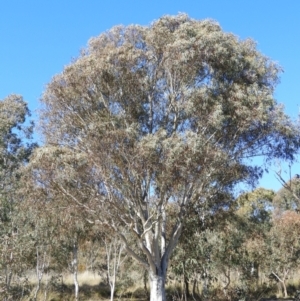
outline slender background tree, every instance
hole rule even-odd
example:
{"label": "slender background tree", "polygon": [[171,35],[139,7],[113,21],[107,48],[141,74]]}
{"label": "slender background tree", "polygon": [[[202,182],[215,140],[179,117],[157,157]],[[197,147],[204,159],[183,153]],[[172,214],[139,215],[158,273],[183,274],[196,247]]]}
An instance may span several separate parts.
{"label": "slender background tree", "polygon": [[11,290],[12,286],[17,284],[22,288],[24,277],[24,272],[27,267],[24,259],[28,250],[27,245],[31,243],[22,235],[26,232],[26,228],[22,221],[22,212],[18,210],[19,204],[22,199],[17,193],[20,181],[20,168],[28,162],[30,154],[35,146],[30,140],[33,128],[33,124],[28,123],[25,125],[26,118],[30,115],[27,104],[20,95],[11,95],[0,101],[0,293],[4,300],[8,300],[8,298],[13,296],[16,301],[22,295],[22,291],[15,293]]}

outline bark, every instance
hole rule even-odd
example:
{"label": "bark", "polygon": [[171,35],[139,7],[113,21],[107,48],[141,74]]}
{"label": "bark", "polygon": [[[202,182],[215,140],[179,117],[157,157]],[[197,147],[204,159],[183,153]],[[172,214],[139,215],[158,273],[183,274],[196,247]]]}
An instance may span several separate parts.
{"label": "bark", "polygon": [[[13,275],[12,270],[10,264],[8,264],[7,263],[5,270],[5,291],[8,295],[9,294],[12,278]],[[13,254],[11,251],[10,256],[10,263],[13,261]],[[5,301],[9,299],[4,299]]]}
{"label": "bark", "polygon": [[143,282],[145,294],[149,299],[149,293],[147,288],[148,276],[147,278],[148,274],[146,270],[144,272],[143,278]]}
{"label": "bark", "polygon": [[[159,210],[161,210],[162,214],[162,223],[157,223],[154,229],[154,233],[150,232],[150,231],[145,234],[146,247],[148,251],[146,253],[149,264],[150,297],[150,301],[165,301],[166,299],[165,286],[167,270],[170,257],[172,253],[178,242],[179,237],[181,233],[182,227],[182,223],[180,222],[173,226],[171,237],[166,247],[164,236],[165,234],[165,222],[166,222],[164,214],[166,209],[163,207]],[[181,207],[180,217],[184,216],[184,211]],[[186,197],[184,201],[186,202]],[[159,248],[160,241],[161,244]]]}
{"label": "bark", "polygon": [[185,266],[185,262],[183,262],[183,288],[184,300],[187,301],[187,299],[189,296],[189,281],[187,276],[186,275]]}
{"label": "bark", "polygon": [[48,281],[49,283],[49,279],[50,278],[46,277],[45,288],[44,293],[44,297],[43,301],[47,301],[48,293],[48,283],[49,285]]}
{"label": "bark", "polygon": [[274,272],[271,273],[278,279],[278,280],[281,284],[283,289],[284,298],[287,298],[288,296],[287,292],[286,283],[287,276],[289,272],[289,270],[284,269],[283,277],[281,278]]}
{"label": "bark", "polygon": [[8,292],[10,289],[11,282],[12,276],[12,272],[10,268],[6,268],[6,291]]}
{"label": "bark", "polygon": [[204,281],[202,294],[204,299],[207,297],[208,291],[208,281],[207,272],[205,268],[204,272],[204,276],[203,274],[204,278]]}
{"label": "bark", "polygon": [[196,291],[197,285],[197,281],[195,278],[193,282],[192,296],[195,301]]}
{"label": "bark", "polygon": [[77,279],[78,273],[78,249],[77,242],[75,242],[73,246],[73,260],[72,264],[73,276],[74,281],[75,295],[75,300],[78,301],[79,290],[78,277]]}
{"label": "bark", "polygon": [[282,282],[283,289],[284,293],[284,298],[287,298],[288,297],[287,290],[285,282]]}
{"label": "bark", "polygon": [[149,274],[150,286],[150,301],[166,301],[165,283],[166,279],[166,274],[164,273],[161,274],[163,275],[157,275],[153,273],[151,270]]}
{"label": "bark", "polygon": [[37,247],[36,250],[37,261],[36,264],[36,268],[37,284],[36,289],[34,295],[34,299],[32,299],[36,301],[37,299],[38,294],[40,290],[41,284],[43,278],[46,265],[48,266],[48,264],[46,264],[46,253],[44,250],[43,256],[41,256],[39,251],[39,247]]}
{"label": "bark", "polygon": [[107,261],[107,276],[108,282],[110,286],[110,301],[113,301],[114,297],[115,288],[117,275],[119,269],[125,258],[121,261],[121,256],[123,252],[124,248],[124,244],[116,239],[118,238],[114,238],[111,242],[108,242],[105,238],[104,241],[106,251]]}
{"label": "bark", "polygon": [[189,296],[189,282],[185,276],[184,279],[185,277],[184,282],[184,291],[185,297],[184,295],[185,299],[186,300],[187,300]]}
{"label": "bark", "polygon": [[226,279],[227,280],[223,281],[225,285],[224,284],[223,291],[225,296],[227,296],[227,291],[229,286],[231,282],[231,278],[230,269],[229,267],[227,271],[226,272],[226,268],[223,272]]}
{"label": "bark", "polygon": [[111,284],[110,286],[111,288],[110,301],[113,301],[114,297],[115,285],[115,279],[114,279]]}

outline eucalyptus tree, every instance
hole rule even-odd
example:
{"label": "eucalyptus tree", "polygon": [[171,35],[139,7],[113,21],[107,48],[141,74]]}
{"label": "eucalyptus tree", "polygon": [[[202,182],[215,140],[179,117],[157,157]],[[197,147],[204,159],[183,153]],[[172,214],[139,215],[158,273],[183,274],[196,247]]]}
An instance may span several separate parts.
{"label": "eucalyptus tree", "polygon": [[[206,20],[200,21],[192,19],[183,13],[176,16],[164,16],[148,26],[117,26],[97,37],[91,39],[88,46],[79,57],[51,80],[42,97],[41,127],[46,145],[35,153],[35,172],[43,173],[50,165],[52,178],[48,185],[58,190],[88,213],[88,221],[113,229],[124,242],[127,252],[149,271],[151,300],[165,300],[165,281],[170,257],[178,242],[189,208],[202,208],[200,204],[213,203],[230,195],[238,182],[255,183],[262,173],[262,169],[250,163],[248,159],[262,154],[268,161],[273,158],[292,159],[299,146],[299,131],[272,96],[281,70],[278,65],[260,53],[251,39],[241,40],[233,34],[224,32],[217,22]],[[170,202],[175,206],[176,217],[170,220],[166,208]],[[134,234],[135,240],[130,242],[122,235],[124,228]],[[69,178],[69,184],[65,187],[62,178]],[[70,187],[70,183],[79,190],[75,193]],[[134,250],[140,248],[142,256]]]}
{"label": "eucalyptus tree", "polygon": [[264,261],[270,273],[281,285],[284,298],[288,298],[287,285],[287,281],[290,275],[297,270],[300,262],[299,258],[300,246],[299,242],[300,234],[300,215],[293,211],[286,211],[281,215],[273,217],[273,226],[268,234],[265,244],[269,254],[266,256]]}
{"label": "eucalyptus tree", "polygon": [[281,174],[281,172],[276,172],[277,179],[281,182],[282,186],[282,187],[276,194],[275,199],[274,197],[274,202],[277,208],[278,209],[285,211],[283,210],[294,210],[299,213],[300,209],[300,176],[296,174],[293,178],[290,173],[290,178],[289,180],[285,180]]}
{"label": "eucalyptus tree", "polygon": [[[0,101],[0,291],[5,301],[11,293],[11,288],[15,281],[21,274],[25,264],[22,257],[26,252],[26,239],[22,236],[24,225],[19,224],[21,212],[17,210],[20,199],[17,193],[19,186],[20,174],[19,170],[28,160],[31,152],[35,144],[30,143],[32,131],[32,124],[25,125],[26,118],[30,115],[30,113],[26,103],[20,95],[11,95]],[[16,296],[13,297],[17,300]]]}
{"label": "eucalyptus tree", "polygon": [[[2,206],[4,202],[9,202],[13,199],[10,196],[14,193],[17,182],[16,180],[19,176],[19,168],[28,161],[29,156],[35,144],[29,143],[25,143],[25,140],[29,141],[31,137],[33,127],[32,124],[25,126],[24,123],[26,119],[30,114],[27,104],[20,95],[11,95],[0,101],[0,198]],[[2,218],[8,213],[3,207],[1,211]]]}
{"label": "eucalyptus tree", "polygon": [[258,188],[250,192],[244,193],[237,198],[237,209],[235,213],[237,223],[236,224],[236,229],[242,231],[242,242],[237,251],[239,258],[237,263],[240,274],[240,279],[244,287],[247,287],[247,290],[253,293],[257,292],[259,289],[259,281],[265,273],[268,273],[266,259],[268,256],[267,248],[265,243],[272,225],[272,215],[274,211],[273,199],[275,195],[275,191],[262,188]]}
{"label": "eucalyptus tree", "polygon": [[[68,204],[68,198],[71,193],[79,197],[84,190],[81,191],[80,187],[73,185],[71,173],[60,177],[59,183],[71,192],[66,195],[57,185],[55,188],[51,187],[51,182],[53,185],[53,175],[56,167],[48,165],[46,160],[43,162],[44,172],[40,174],[36,169],[32,169],[40,158],[32,158],[31,163],[22,168],[22,191],[26,197],[22,204],[24,210],[30,208],[28,215],[30,221],[33,229],[30,233],[35,242],[36,262],[35,262],[37,273],[38,283],[35,294],[34,300],[36,300],[41,286],[41,282],[44,272],[50,267],[57,273],[61,273],[66,270],[73,275],[75,300],[79,300],[79,291],[78,272],[80,247],[90,239],[93,239],[94,234],[92,230],[92,225],[85,220],[84,216],[84,212],[77,203]],[[47,285],[44,291],[47,295]],[[63,169],[62,165],[57,169]]]}
{"label": "eucalyptus tree", "polygon": [[[229,197],[222,200],[220,199],[216,202],[208,203],[195,206],[188,209],[188,217],[185,219],[181,235],[179,239],[178,244],[173,254],[170,266],[170,273],[173,277],[175,273],[175,279],[182,283],[182,299],[187,300],[191,295],[194,299],[199,292],[199,283],[203,287],[202,292],[204,299],[209,292],[211,285],[223,271],[225,272],[224,266],[229,264],[229,259],[228,252],[224,251],[222,255],[227,257],[222,261],[221,250],[222,240],[221,236],[226,228],[229,219],[231,219],[233,212],[231,208],[234,203]],[[173,206],[169,206],[168,212],[169,218],[176,217],[176,212],[170,211]]]}

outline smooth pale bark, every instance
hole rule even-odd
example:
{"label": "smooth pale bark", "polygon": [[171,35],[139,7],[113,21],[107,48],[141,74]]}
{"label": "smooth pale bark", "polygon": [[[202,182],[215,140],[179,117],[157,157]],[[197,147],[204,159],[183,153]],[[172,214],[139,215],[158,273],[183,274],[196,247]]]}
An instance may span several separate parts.
{"label": "smooth pale bark", "polygon": [[78,248],[77,243],[76,241],[73,245],[73,259],[72,263],[73,277],[74,281],[75,295],[75,300],[78,301],[79,292],[78,275]]}
{"label": "smooth pale bark", "polygon": [[178,222],[173,225],[169,241],[166,243],[166,216],[165,207],[161,204],[158,211],[159,213],[157,218],[153,221],[149,213],[145,211],[143,212],[136,209],[143,221],[143,231],[141,231],[137,228],[133,230],[138,238],[142,250],[146,256],[146,260],[138,255],[135,251],[131,249],[125,236],[115,227],[113,222],[109,225],[121,239],[128,254],[129,254],[149,271],[150,295],[150,300],[165,300],[165,284],[169,259],[174,249],[178,243],[178,240],[182,231],[182,227],[183,225],[181,221],[185,213],[184,207],[190,199],[184,195],[180,212],[178,215]]}
{"label": "smooth pale bark", "polygon": [[[153,233],[150,231],[145,234],[146,248],[149,252],[146,252],[147,257],[149,264],[150,299],[152,301],[166,301],[165,285],[168,265],[170,257],[177,243],[182,230],[182,223],[178,223],[174,225],[172,233],[171,238],[167,246],[166,247],[165,232],[165,214],[162,214],[162,223],[157,223]],[[166,208],[161,208],[161,211],[164,212]]]}
{"label": "smooth pale bark", "polygon": [[278,279],[278,280],[281,284],[283,289],[284,298],[287,298],[288,297],[286,285],[286,281],[289,271],[290,270],[284,269],[283,277],[281,278],[274,272],[271,273]]}
{"label": "smooth pale bark", "polygon": [[39,247],[37,247],[36,250],[37,261],[36,264],[36,268],[37,284],[33,300],[37,301],[37,297],[40,290],[41,284],[43,278],[46,262],[46,252],[44,252],[42,256],[40,255],[39,251]]}
{"label": "smooth pale bark", "polygon": [[150,288],[150,301],[165,301],[166,299],[165,285],[166,277],[166,273],[162,273],[161,275],[155,275],[151,270],[149,274]]}
{"label": "smooth pale bark", "polygon": [[123,252],[124,248],[124,245],[116,238],[115,238],[110,242],[108,242],[105,238],[104,241],[107,258],[107,276],[110,287],[110,301],[113,301],[115,289],[116,281],[117,274],[121,264],[122,264],[123,260],[121,260],[121,256]]}
{"label": "smooth pale bark", "polygon": [[49,275],[47,275],[48,273],[47,271],[46,276],[47,276],[46,279],[45,284],[44,297],[43,301],[47,301],[48,293],[49,279]]}
{"label": "smooth pale bark", "polygon": [[[13,275],[11,267],[8,265],[10,264],[6,265],[5,272],[5,283],[6,285],[5,290],[7,294],[10,290],[12,278]],[[14,253],[10,252],[10,262],[12,262],[13,258],[13,254]],[[4,301],[9,300],[5,298]]]}

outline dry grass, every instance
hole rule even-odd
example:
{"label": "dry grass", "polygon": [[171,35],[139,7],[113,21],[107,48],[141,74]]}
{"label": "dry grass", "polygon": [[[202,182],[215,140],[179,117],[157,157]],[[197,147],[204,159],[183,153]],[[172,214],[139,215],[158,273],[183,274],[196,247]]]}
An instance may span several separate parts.
{"label": "dry grass", "polygon": [[[79,272],[78,276],[80,300],[85,301],[91,301],[102,300],[106,298],[109,294],[109,287],[103,283],[103,277],[95,273],[89,271]],[[56,286],[51,285],[47,290],[47,300],[56,301],[74,301],[74,282],[73,275],[69,273],[65,273],[61,275],[61,277],[57,278]],[[48,274],[44,274],[42,281],[42,286],[38,296],[38,300],[44,300],[45,286],[51,282],[51,277],[55,275]],[[37,282],[37,278],[34,271],[29,271],[27,275],[29,283],[32,287],[36,286]],[[32,299],[34,289],[29,297],[28,295],[23,301],[28,301],[32,300]]]}
{"label": "dry grass", "polygon": [[[86,301],[107,300],[109,296],[109,286],[105,282],[105,274],[101,277],[98,273],[94,273],[89,271],[85,271],[78,274],[78,279],[80,287],[80,301]],[[47,301],[74,301],[74,286],[73,275],[65,273],[58,283],[57,288],[50,286]],[[143,288],[143,282],[140,275],[136,275],[131,271],[130,275],[134,277],[134,282],[126,283],[117,289],[115,300],[133,300],[142,299],[146,301],[147,297]],[[267,275],[260,274],[260,278],[251,291],[253,296],[257,300],[264,298],[273,296],[282,297],[280,290],[280,285],[270,281]],[[225,279],[219,279],[219,281],[211,283],[209,289],[213,299],[211,300],[224,300],[224,293],[222,289],[224,285]],[[293,296],[299,287],[300,269],[298,272],[291,274],[287,282],[288,288],[289,296]],[[179,300],[182,296],[182,284],[174,280],[167,283],[167,290],[168,294],[178,298]],[[232,270],[231,279],[231,285],[228,291],[229,296],[233,291],[234,287],[243,287],[242,283],[238,273]],[[36,278],[33,272],[28,274],[31,285],[36,285]],[[197,289],[197,293],[201,295],[203,287],[203,283],[199,282]],[[39,300],[43,300],[44,289],[41,289]],[[49,281],[51,277],[44,275],[43,284],[47,283],[47,276]],[[23,301],[30,301],[29,297]]]}
{"label": "dry grass", "polygon": [[[78,281],[80,286],[86,285],[93,286],[98,285],[103,279],[101,276],[96,273],[95,273],[88,271],[83,271],[85,272],[78,273]],[[64,284],[69,285],[73,285],[74,282],[73,275],[69,274],[65,275],[63,275],[63,280]]]}
{"label": "dry grass", "polygon": [[[78,281],[80,286],[86,285],[93,286],[98,285],[104,279],[99,274],[88,271],[86,271],[78,273]],[[63,284],[68,285],[73,285],[74,283],[74,279],[72,274],[68,273],[64,273],[63,275],[62,273],[62,280]],[[37,278],[34,272],[28,272],[27,274],[28,280],[30,284],[35,285],[37,284]],[[46,283],[50,280],[53,275],[51,274],[45,274],[42,279],[42,283]]]}
{"label": "dry grass", "polygon": [[[109,286],[106,283],[105,279],[98,274],[89,271],[86,271],[78,273],[79,290],[80,300],[83,301],[109,300],[110,290]],[[65,273],[57,282],[57,286],[52,286],[48,287],[47,298],[48,301],[74,301],[74,282],[73,275]],[[145,300],[145,295],[144,291],[139,284],[140,281],[135,281],[133,286],[116,289],[116,295],[115,300],[134,300],[141,299]],[[42,287],[37,300],[44,300],[45,286],[51,279],[51,275],[44,275],[42,283]],[[33,287],[37,284],[36,276],[33,271],[27,274],[30,285]],[[24,301],[30,301],[33,295],[32,294],[21,300]]]}

